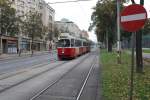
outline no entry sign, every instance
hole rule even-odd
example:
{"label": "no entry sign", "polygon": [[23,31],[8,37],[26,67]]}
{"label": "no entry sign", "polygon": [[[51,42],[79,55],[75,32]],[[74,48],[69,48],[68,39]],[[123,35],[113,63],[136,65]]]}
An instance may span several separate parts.
{"label": "no entry sign", "polygon": [[130,32],[135,32],[137,31],[144,26],[145,23],[147,18],[147,13],[145,9],[142,5],[134,4],[132,5],[130,5],[123,9],[123,10],[121,14],[121,25],[124,30]]}

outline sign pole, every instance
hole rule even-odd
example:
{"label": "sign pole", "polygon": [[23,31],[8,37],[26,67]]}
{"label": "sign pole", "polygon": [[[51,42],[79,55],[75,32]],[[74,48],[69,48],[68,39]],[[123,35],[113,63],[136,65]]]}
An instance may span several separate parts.
{"label": "sign pole", "polygon": [[135,60],[134,55],[135,57],[134,53],[135,49],[134,51],[135,45],[135,37],[136,33],[132,33],[132,56],[131,67],[131,71],[130,84],[130,99],[128,100],[133,100],[133,92],[134,84],[133,86],[134,78],[134,70]]}
{"label": "sign pole", "polygon": [[118,56],[117,54],[118,64],[121,64],[121,48],[120,35],[120,0],[117,0],[117,39],[118,39],[117,44],[117,48]]}
{"label": "sign pole", "polygon": [[124,30],[130,32],[135,32],[133,33],[132,34],[132,56],[131,67],[130,82],[130,91],[129,100],[133,100],[133,96],[134,82],[134,73],[135,59],[134,50],[135,52],[134,48],[135,50],[135,40],[136,32],[143,27],[147,19],[147,13],[145,9],[142,5],[134,4],[132,5],[130,5],[125,8],[124,9],[121,14],[121,24]]}

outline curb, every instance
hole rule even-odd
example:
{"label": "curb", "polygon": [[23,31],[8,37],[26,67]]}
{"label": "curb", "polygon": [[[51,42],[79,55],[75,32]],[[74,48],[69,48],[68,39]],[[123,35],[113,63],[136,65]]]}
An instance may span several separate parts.
{"label": "curb", "polygon": [[[10,55],[7,57],[3,57],[1,58],[0,56],[0,61],[2,61],[9,60],[22,58],[31,57],[30,55],[32,54],[29,53],[22,53],[20,57],[19,54],[11,55]],[[40,56],[40,55],[49,53],[49,51],[44,51],[46,52],[38,52],[33,54],[33,56]]]}

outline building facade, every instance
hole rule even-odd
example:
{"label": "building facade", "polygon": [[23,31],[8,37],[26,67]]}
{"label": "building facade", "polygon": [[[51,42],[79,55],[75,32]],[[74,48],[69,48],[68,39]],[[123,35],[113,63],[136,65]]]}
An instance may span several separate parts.
{"label": "building facade", "polygon": [[43,0],[10,0],[13,2],[12,7],[14,7],[16,10],[16,14],[19,16],[24,16],[25,19],[27,17],[23,15],[26,15],[30,12],[35,12],[35,11],[39,12],[42,16],[42,20],[44,25],[48,27],[49,25],[49,23],[54,24],[55,10]]}
{"label": "building facade", "polygon": [[82,38],[89,39],[89,33],[87,31],[83,30],[82,31]]}
{"label": "building facade", "polygon": [[79,37],[81,37],[82,33],[81,35],[82,32],[77,25],[73,22],[66,19],[62,19],[61,21],[55,21],[55,23],[57,27],[61,34],[62,33],[66,33],[66,32],[70,33],[74,36]]}
{"label": "building facade", "polygon": [[[28,15],[31,12],[37,12],[41,14],[42,16],[42,21],[44,26],[48,28],[48,29],[53,31],[54,25],[55,10],[43,0],[10,0],[12,3],[12,7],[16,9],[16,14],[17,16],[21,16],[21,19],[24,20],[26,19],[26,16],[24,15]],[[0,53],[16,53],[18,48],[19,48],[23,50],[31,50],[31,40],[24,34],[20,31],[19,33],[20,34],[15,37],[5,36],[1,36],[0,43]],[[47,45],[47,41],[45,41],[46,35],[42,37],[44,38],[42,39],[38,39],[35,41],[34,42],[34,46],[35,50],[45,50],[48,44]]]}

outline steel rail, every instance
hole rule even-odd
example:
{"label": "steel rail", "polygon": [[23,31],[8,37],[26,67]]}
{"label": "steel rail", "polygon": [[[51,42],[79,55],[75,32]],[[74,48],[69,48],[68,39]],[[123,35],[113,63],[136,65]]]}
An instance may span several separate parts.
{"label": "steel rail", "polygon": [[[77,96],[76,100],[79,100],[87,83],[91,73],[92,69],[94,68],[95,64],[96,61],[94,60],[94,61],[84,81],[83,85],[82,86]],[[95,58],[96,59],[96,58]]]}
{"label": "steel rail", "polygon": [[[21,69],[17,72],[12,73],[8,75],[5,74],[8,74],[10,72],[7,72],[0,74],[0,77],[2,75],[7,75],[5,76],[1,78],[0,79],[1,80],[3,80],[14,76],[27,72],[25,71],[29,69],[27,68],[23,69]],[[31,65],[31,69],[40,68],[38,67],[49,65],[49,63],[43,63],[41,64],[36,64],[32,66]],[[56,62],[55,60],[53,63]]]}
{"label": "steel rail", "polygon": [[62,67],[60,66],[63,65],[67,63],[68,63],[70,62],[66,62],[59,64],[55,66],[44,71],[30,77],[26,79],[15,84],[9,86],[1,90],[0,89],[0,93],[1,93],[16,86],[25,82],[39,76],[45,73],[54,69],[58,67]]}
{"label": "steel rail", "polygon": [[86,59],[82,59],[80,62],[75,65],[63,75],[52,83],[50,84],[45,88],[32,97],[30,100],[34,100],[38,97],[40,96],[47,90],[58,82],[64,77],[71,71],[77,67],[79,66],[77,65],[79,65],[84,61],[87,59],[89,59],[87,58],[91,55],[88,55],[88,57],[86,57]]}

